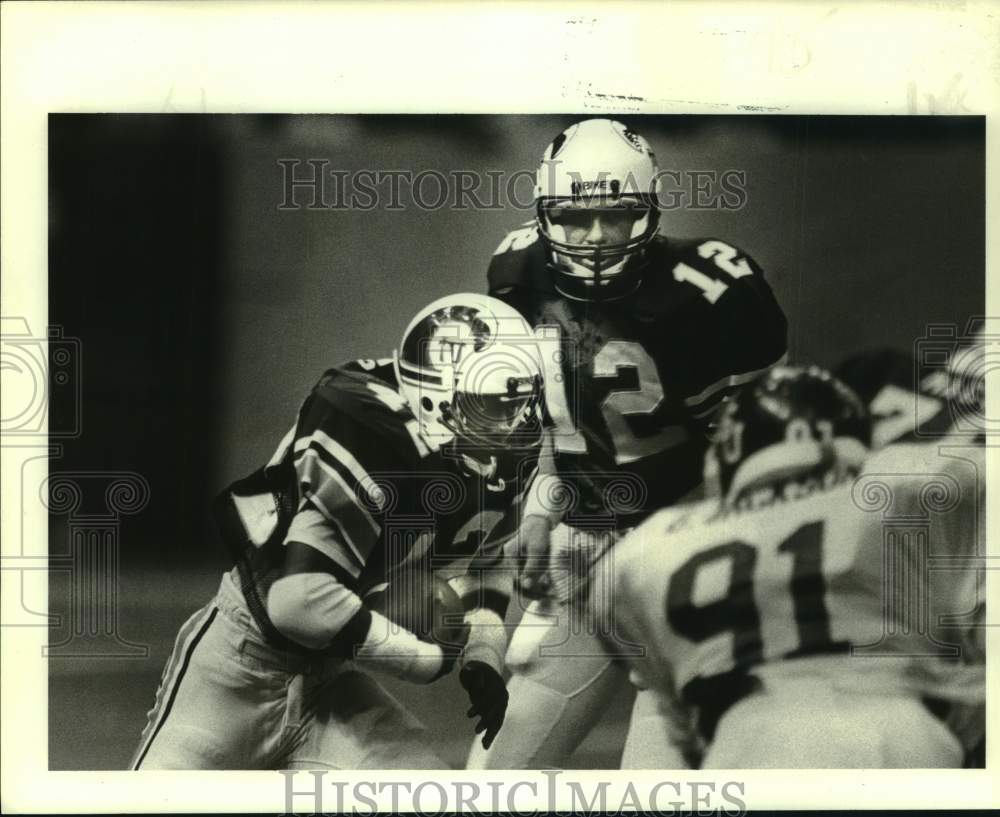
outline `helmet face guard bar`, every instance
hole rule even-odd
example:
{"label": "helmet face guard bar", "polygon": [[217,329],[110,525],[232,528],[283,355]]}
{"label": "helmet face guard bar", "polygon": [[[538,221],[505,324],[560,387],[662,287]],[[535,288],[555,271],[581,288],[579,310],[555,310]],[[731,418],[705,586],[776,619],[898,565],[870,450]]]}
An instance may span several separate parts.
{"label": "helmet face guard bar", "polygon": [[507,393],[487,395],[455,391],[453,405],[443,407],[444,424],[459,438],[478,446],[497,447],[505,444],[520,431],[535,424],[542,391],[541,376],[536,375],[507,378]]}
{"label": "helmet face guard bar", "polygon": [[[634,266],[604,274],[606,270],[640,253],[659,231],[659,211],[653,196],[643,195],[628,197],[642,203],[645,208],[646,226],[641,234],[623,241],[599,244],[570,242],[553,236],[549,230],[549,209],[572,200],[565,198],[550,197],[539,199],[536,206],[536,218],[539,233],[551,254],[576,262],[589,261],[593,266],[579,271],[566,263],[560,264],[553,256],[549,265],[568,289],[562,293],[568,297],[586,300],[597,300],[622,297],[632,292],[639,284],[638,277],[629,274],[637,271]],[[615,208],[593,208],[593,213],[608,212]]]}

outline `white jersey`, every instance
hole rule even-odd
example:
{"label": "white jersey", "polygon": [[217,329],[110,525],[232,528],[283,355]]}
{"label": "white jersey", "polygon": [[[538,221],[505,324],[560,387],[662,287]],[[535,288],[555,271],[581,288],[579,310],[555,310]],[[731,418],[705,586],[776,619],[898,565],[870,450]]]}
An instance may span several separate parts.
{"label": "white jersey", "polygon": [[983,604],[976,580],[976,557],[983,557],[984,456],[982,448],[962,447],[938,453],[938,446],[896,444],[870,457],[859,477],[831,485],[792,486],[798,496],[757,495],[751,509],[722,510],[714,500],[664,511],[649,518],[613,549],[595,575],[614,579],[605,621],[614,622],[612,641],[638,643],[646,656],[633,662],[633,670],[644,685],[659,687],[695,706],[713,705],[751,675],[762,680],[805,674],[821,677],[840,687],[910,694],[942,701],[953,710],[981,707],[984,695],[983,657],[972,634]]}

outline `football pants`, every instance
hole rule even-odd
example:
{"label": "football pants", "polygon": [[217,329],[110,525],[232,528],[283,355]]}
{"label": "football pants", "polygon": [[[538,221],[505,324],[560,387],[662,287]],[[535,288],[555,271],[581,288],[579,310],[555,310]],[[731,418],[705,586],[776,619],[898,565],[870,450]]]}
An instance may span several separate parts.
{"label": "football pants", "polygon": [[450,768],[430,747],[426,729],[371,677],[352,668],[349,662],[308,658],[280,651],[264,642],[230,573],[225,574],[216,599],[193,615],[181,628],[163,674],[154,705],[131,764],[132,769],[260,769],[289,768],[366,769],[436,769]]}

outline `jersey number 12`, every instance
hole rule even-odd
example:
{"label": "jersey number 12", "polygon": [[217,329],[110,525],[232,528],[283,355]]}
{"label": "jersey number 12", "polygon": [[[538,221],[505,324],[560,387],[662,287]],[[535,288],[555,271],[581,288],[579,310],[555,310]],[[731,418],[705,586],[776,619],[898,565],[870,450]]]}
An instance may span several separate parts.
{"label": "jersey number 12", "polygon": [[[661,404],[664,394],[655,362],[639,342],[609,339],[599,350],[593,359],[593,378],[618,378],[620,369],[631,368],[636,372],[638,388],[612,390],[603,400],[600,407],[614,450],[616,464],[621,465],[647,457],[686,440],[689,434],[682,426],[674,425],[660,427],[651,434],[640,437],[633,432],[628,420],[629,416],[652,414]],[[586,441],[571,416],[561,364],[563,352],[561,347],[560,328],[554,325],[542,325],[535,329],[544,363],[546,390],[546,406],[555,426],[556,445],[559,450],[584,455],[587,451]]]}

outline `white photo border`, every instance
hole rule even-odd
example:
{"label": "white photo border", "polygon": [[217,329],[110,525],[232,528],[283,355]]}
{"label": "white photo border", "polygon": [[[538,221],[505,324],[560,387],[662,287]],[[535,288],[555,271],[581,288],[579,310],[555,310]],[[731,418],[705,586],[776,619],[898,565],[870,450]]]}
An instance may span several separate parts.
{"label": "white photo border", "polygon": [[[993,2],[889,3],[885,2],[815,3],[803,2],[746,3],[304,3],[183,2],[5,3],[2,7],[2,225],[0,297],[4,315],[24,316],[32,327],[47,326],[47,119],[49,112],[559,113],[981,114],[987,116],[987,271],[1000,255],[1000,125],[1000,4]],[[285,778],[277,772],[47,772],[47,674],[42,652],[46,628],[2,628],[2,795],[4,812],[284,812]],[[564,772],[560,780],[632,782],[638,787],[669,781],[742,781],[747,808],[964,808],[1000,804],[997,699],[988,700],[990,770],[851,772]],[[526,786],[517,791],[518,809],[545,809],[543,773],[414,773],[411,780],[535,781],[538,797]],[[45,510],[39,507],[18,522],[6,511],[18,473],[3,450],[4,534],[16,523],[37,542],[47,542]],[[988,690],[1000,690],[1000,632],[988,633]],[[996,281],[987,275],[987,315],[1000,315]],[[343,781],[398,779],[399,775],[338,773]],[[33,598],[46,599],[45,573],[38,571],[29,590]],[[988,595],[1000,599],[1000,574],[988,570]],[[998,557],[995,514],[989,513],[990,556]],[[988,381],[988,404],[997,405],[996,378]],[[998,486],[988,481],[988,509],[994,509]],[[387,795],[377,798],[380,811],[391,805]]]}

